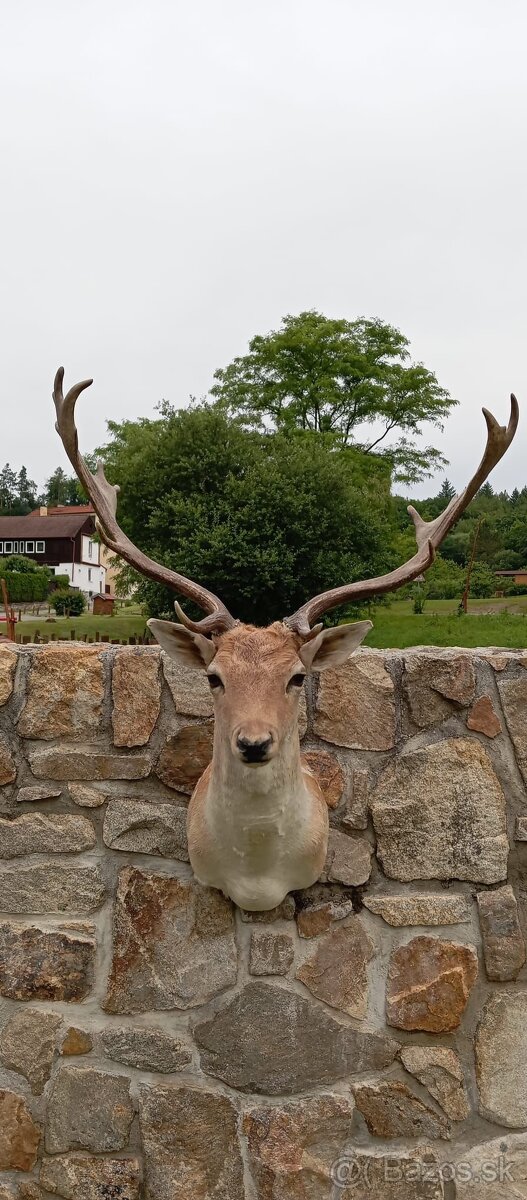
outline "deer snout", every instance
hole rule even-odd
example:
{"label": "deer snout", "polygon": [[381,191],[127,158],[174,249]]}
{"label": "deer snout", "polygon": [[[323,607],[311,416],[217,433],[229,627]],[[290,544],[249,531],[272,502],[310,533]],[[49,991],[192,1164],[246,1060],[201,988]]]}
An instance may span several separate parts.
{"label": "deer snout", "polygon": [[270,732],[267,736],[250,737],[240,732],[236,738],[236,748],[239,755],[243,762],[252,765],[262,764],[269,761],[274,740],[273,736]]}

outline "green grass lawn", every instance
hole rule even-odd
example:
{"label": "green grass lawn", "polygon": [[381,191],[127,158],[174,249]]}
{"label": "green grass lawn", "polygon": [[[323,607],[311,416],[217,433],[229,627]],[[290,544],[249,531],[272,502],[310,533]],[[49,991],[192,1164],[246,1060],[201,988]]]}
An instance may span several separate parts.
{"label": "green grass lawn", "polygon": [[33,641],[38,630],[41,637],[71,640],[72,636],[83,641],[86,636],[95,640],[95,634],[123,641],[145,634],[146,619],[137,606],[130,608],[117,609],[114,616],[94,616],[90,614],[68,618],[58,617],[52,622],[47,622],[45,615],[17,622],[16,629],[17,639],[28,637]]}

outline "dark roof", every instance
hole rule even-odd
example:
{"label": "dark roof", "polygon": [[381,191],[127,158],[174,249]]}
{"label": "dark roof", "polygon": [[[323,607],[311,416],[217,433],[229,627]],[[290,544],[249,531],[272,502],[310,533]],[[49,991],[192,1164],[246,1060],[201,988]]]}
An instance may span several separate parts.
{"label": "dark roof", "polygon": [[525,568],[518,568],[514,570],[498,570],[494,572],[496,575],[503,576],[514,576],[520,574],[527,574],[527,567]]}
{"label": "dark roof", "polygon": [[77,514],[46,517],[32,514],[25,516],[0,517],[0,539],[12,539],[21,538],[25,539],[68,538],[76,536],[83,527],[89,522],[93,523],[93,519],[87,513],[77,513]]}

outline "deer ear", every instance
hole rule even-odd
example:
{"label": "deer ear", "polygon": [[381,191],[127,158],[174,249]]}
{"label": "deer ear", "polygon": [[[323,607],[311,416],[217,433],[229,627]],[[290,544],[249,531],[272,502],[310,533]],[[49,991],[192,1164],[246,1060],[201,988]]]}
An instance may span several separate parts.
{"label": "deer ear", "polygon": [[181,625],[174,622],[155,619],[151,619],[146,623],[162,649],[174,660],[180,664],[196,669],[203,669],[207,667],[216,653],[216,648],[211,640],[200,634],[192,631]]}
{"label": "deer ear", "polygon": [[337,667],[343,664],[359,646],[372,627],[372,622],[368,620],[361,622],[334,627],[322,630],[313,640],[306,643],[299,651],[299,657],[309,671],[321,671],[331,667]]}

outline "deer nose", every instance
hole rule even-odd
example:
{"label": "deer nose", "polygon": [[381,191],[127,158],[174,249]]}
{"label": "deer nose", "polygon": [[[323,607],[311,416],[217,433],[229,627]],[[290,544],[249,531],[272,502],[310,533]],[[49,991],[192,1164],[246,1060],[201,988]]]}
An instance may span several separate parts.
{"label": "deer nose", "polygon": [[248,763],[260,763],[266,760],[268,752],[273,740],[272,735],[262,739],[253,740],[242,735],[238,735],[236,744],[240,754],[244,761]]}

